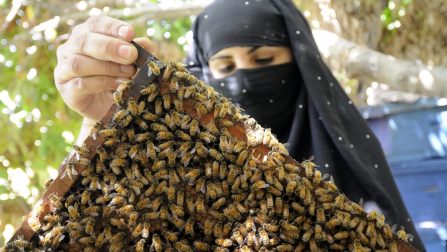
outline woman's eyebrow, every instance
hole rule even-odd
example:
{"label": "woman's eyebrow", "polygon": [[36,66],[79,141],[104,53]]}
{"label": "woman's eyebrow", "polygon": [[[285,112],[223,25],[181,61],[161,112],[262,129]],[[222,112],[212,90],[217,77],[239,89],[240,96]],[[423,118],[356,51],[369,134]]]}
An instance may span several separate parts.
{"label": "woman's eyebrow", "polygon": [[247,54],[251,54],[256,51],[256,50],[260,48],[260,46],[253,46],[255,47],[251,47],[247,52]]}
{"label": "woman's eyebrow", "polygon": [[233,57],[229,55],[219,55],[217,56],[213,56],[208,60],[211,61],[221,59],[230,59]]}

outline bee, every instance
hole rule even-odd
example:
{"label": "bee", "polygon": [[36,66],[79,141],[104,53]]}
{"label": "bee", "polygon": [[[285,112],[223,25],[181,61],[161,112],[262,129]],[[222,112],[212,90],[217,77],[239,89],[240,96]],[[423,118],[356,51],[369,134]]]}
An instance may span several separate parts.
{"label": "bee", "polygon": [[[413,236],[409,234],[406,233],[403,227],[399,230],[398,230],[396,234],[397,234],[398,238],[406,242],[410,241],[408,240],[413,240]],[[371,227],[374,229],[374,234],[375,232],[374,226]],[[368,235],[368,232],[367,233]]]}
{"label": "bee", "polygon": [[162,78],[165,81],[167,81],[171,79],[171,77],[176,70],[176,69],[173,65],[172,63],[168,63],[163,73]]}
{"label": "bee", "polygon": [[318,199],[318,201],[323,203],[325,202],[329,202],[333,201],[333,199],[332,195],[327,194],[325,195],[321,195]]}
{"label": "bee", "polygon": [[234,244],[233,243],[231,239],[226,239],[218,238],[220,239],[216,239],[215,242],[218,245],[224,247],[230,247]]}
{"label": "bee", "polygon": [[318,223],[322,223],[326,222],[326,218],[325,214],[324,209],[320,207],[321,208],[317,208],[316,211],[317,215],[316,213],[316,222]]}
{"label": "bee", "polygon": [[193,244],[195,249],[199,251],[209,251],[211,249],[209,245],[207,243],[199,241],[194,241]]}
{"label": "bee", "polygon": [[152,241],[151,250],[155,250],[157,252],[161,252],[163,248],[162,242],[160,238],[157,234],[154,234],[152,237]]}
{"label": "bee", "polygon": [[199,169],[193,169],[185,175],[185,179],[186,181],[189,185],[193,185],[198,177],[201,175],[201,170]]}
{"label": "bee", "polygon": [[126,81],[122,81],[117,88],[117,91],[120,92],[124,92],[128,90],[133,84],[134,83],[130,80],[124,80]]}
{"label": "bee", "polygon": [[[222,236],[224,237],[228,237],[233,228],[233,227],[232,223],[228,222],[227,222],[223,225],[222,232]],[[222,220],[226,219],[225,218],[225,217],[221,212],[221,214],[223,218],[219,218]]]}
{"label": "bee", "polygon": [[142,226],[141,232],[141,236],[145,239],[147,239],[149,236],[149,232],[151,228],[151,227],[150,223],[146,222],[144,222]]}
{"label": "bee", "polygon": [[140,94],[143,95],[149,95],[153,93],[157,93],[158,95],[158,89],[156,84],[151,84],[146,87],[140,90]]}
{"label": "bee", "polygon": [[222,228],[222,224],[221,222],[217,222],[214,226],[213,230],[214,236],[214,237],[218,238],[222,238],[223,237]]}
{"label": "bee", "polygon": [[185,234],[192,236],[194,235],[194,220],[190,217],[189,217],[185,225]]}
{"label": "bee", "polygon": [[247,238],[246,243],[246,245],[250,247],[252,247],[256,238],[256,236],[254,232],[255,231],[250,231],[247,235],[246,240]]}
{"label": "bee", "polygon": [[195,148],[197,155],[203,158],[206,158],[208,156],[208,152],[209,152],[207,148],[206,148],[202,142],[196,142]]}
{"label": "bee", "polygon": [[153,164],[151,168],[153,170],[151,171],[157,172],[162,169],[166,166],[166,162],[163,160],[156,160]]}
{"label": "bee", "polygon": [[113,97],[115,105],[116,104],[120,107],[122,107],[124,105],[123,98],[123,92],[116,90],[118,91],[113,92]]}
{"label": "bee", "polygon": [[160,213],[158,212],[148,212],[144,214],[143,214],[142,218],[145,220],[149,221],[159,219],[160,217]]}
{"label": "bee", "polygon": [[163,104],[163,108],[166,110],[170,110],[171,106],[171,95],[169,94],[165,94],[162,96]]}
{"label": "bee", "polygon": [[174,204],[170,204],[169,207],[169,208],[174,215],[181,217],[183,217],[185,213],[184,212],[182,208]]}
{"label": "bee", "polygon": [[293,251],[293,246],[289,244],[281,244],[283,245],[278,245],[276,248],[277,251],[280,252],[286,252]]}
{"label": "bee", "polygon": [[180,127],[185,130],[189,129],[189,126],[192,119],[189,115],[184,115],[181,120],[180,123]]}
{"label": "bee", "polygon": [[182,240],[183,241],[177,242],[174,243],[175,250],[179,251],[180,252],[191,252],[194,250],[186,243],[188,242],[186,242]]}
{"label": "bee", "polygon": [[184,220],[177,217],[177,216],[174,215],[169,219],[172,224],[178,229],[182,229],[185,224],[185,221]]}
{"label": "bee", "polygon": [[363,230],[366,225],[366,222],[362,220],[360,220],[360,221],[356,228],[356,231],[358,234],[363,233]]}
{"label": "bee", "polygon": [[133,226],[132,227],[136,225],[136,221],[137,221],[139,216],[138,212],[132,212],[129,216],[129,226]]}
{"label": "bee", "polygon": [[171,132],[165,131],[161,131],[157,133],[156,139],[159,140],[171,140],[174,136]]}
{"label": "bee", "polygon": [[113,117],[112,121],[113,120],[116,123],[118,123],[122,121],[129,113],[129,111],[125,109],[117,111]]}
{"label": "bee", "polygon": [[144,250],[146,240],[143,238],[144,239],[140,239],[135,246],[135,251],[138,252],[143,252]]}
{"label": "bee", "polygon": [[100,206],[94,205],[89,207],[88,207],[84,209],[83,213],[85,214],[83,215],[90,216],[99,216],[99,214]]}
{"label": "bee", "polygon": [[367,215],[367,219],[370,221],[372,221],[376,219],[378,215],[377,211],[375,210],[370,211]]}
{"label": "bee", "polygon": [[213,148],[210,148],[209,151],[209,155],[213,158],[219,161],[223,160],[223,155],[217,150]]}
{"label": "bee", "polygon": [[127,106],[128,104],[128,109],[133,116],[135,116],[139,115],[139,112],[137,103],[135,99],[136,98],[129,98],[128,102]]}
{"label": "bee", "polygon": [[212,234],[214,226],[214,222],[210,219],[206,219],[203,225],[204,233],[206,236],[210,236]]}
{"label": "bee", "polygon": [[53,206],[58,210],[62,208],[63,206],[62,200],[61,197],[56,194],[52,193],[54,194],[51,194],[49,198],[50,198],[50,201],[52,205]]}
{"label": "bee", "polygon": [[197,102],[194,106],[196,110],[198,115],[201,117],[205,115],[209,112],[207,108],[206,108],[204,104]]}
{"label": "bee", "polygon": [[357,226],[360,221],[361,220],[357,217],[353,217],[355,218],[352,218],[349,222],[348,226],[351,228],[353,228],[357,227]]}
{"label": "bee", "polygon": [[109,205],[112,206],[117,206],[122,205],[126,203],[126,199],[124,197],[120,196],[118,196],[114,197],[110,202]]}
{"label": "bee", "polygon": [[210,143],[216,140],[216,137],[210,133],[208,132],[200,132],[199,134],[199,138],[203,140],[207,143]]}
{"label": "bee", "polygon": [[309,230],[305,232],[302,236],[302,241],[305,242],[309,242],[310,238],[311,238],[313,233],[314,233],[314,230],[313,229],[309,229]]}
{"label": "bee", "polygon": [[266,230],[262,229],[260,229],[259,233],[261,244],[263,244],[265,246],[269,246],[270,239]]}
{"label": "bee", "polygon": [[247,159],[248,155],[248,151],[246,150],[242,150],[239,154],[237,158],[235,163],[240,166],[242,166]]}
{"label": "bee", "polygon": [[349,233],[346,231],[341,231],[339,232],[334,235],[334,239],[336,240],[340,240],[347,239],[349,237]]}
{"label": "bee", "polygon": [[163,101],[160,99],[156,99],[155,102],[155,113],[156,115],[160,115],[163,111]]}
{"label": "bee", "polygon": [[181,140],[186,141],[191,141],[191,136],[180,130],[176,130],[175,134],[177,134],[175,135],[181,139]]}
{"label": "bee", "polygon": [[92,237],[88,236],[84,236],[86,237],[82,237],[78,239],[78,242],[84,245],[88,246],[89,244],[93,244],[95,241]]}
{"label": "bee", "polygon": [[385,216],[381,214],[377,216],[376,221],[376,225],[379,229],[383,227],[385,224]]}
{"label": "bee", "polygon": [[383,231],[384,238],[389,239],[391,239],[393,236],[393,232],[391,228],[386,224],[382,227],[382,233]]}
{"label": "bee", "polygon": [[157,62],[151,61],[147,63],[149,69],[147,70],[151,71],[147,74],[154,74],[156,76],[160,75],[160,64]]}
{"label": "bee", "polygon": [[89,219],[85,225],[85,233],[89,235],[92,235],[93,234],[95,222],[93,218],[89,218]]}
{"label": "bee", "polygon": [[170,242],[174,242],[178,240],[178,234],[175,232],[164,231],[163,233],[163,237],[168,241]]}
{"label": "bee", "polygon": [[70,180],[74,180],[78,174],[78,172],[77,172],[75,164],[71,162],[70,163],[69,161],[68,166],[66,169],[66,173]]}
{"label": "bee", "polygon": [[83,157],[87,157],[89,155],[90,151],[87,147],[83,146],[74,145],[73,148],[77,153],[79,155]]}
{"label": "bee", "polygon": [[332,229],[341,224],[341,220],[337,217],[335,217],[331,219],[327,222],[326,221],[325,227],[329,229]]}
{"label": "bee", "polygon": [[377,234],[377,240],[376,238],[377,243],[380,247],[385,248],[386,246],[386,244],[383,238],[383,237],[380,232],[378,233]]}
{"label": "bee", "polygon": [[197,199],[196,205],[196,209],[198,213],[204,213],[202,214],[206,213],[206,208],[204,198],[203,196],[199,195],[199,197]]}
{"label": "bee", "polygon": [[[260,180],[258,181],[251,186],[251,189],[254,191],[256,191],[267,188],[270,186],[269,184],[262,180]],[[231,183],[230,180],[229,182]]]}

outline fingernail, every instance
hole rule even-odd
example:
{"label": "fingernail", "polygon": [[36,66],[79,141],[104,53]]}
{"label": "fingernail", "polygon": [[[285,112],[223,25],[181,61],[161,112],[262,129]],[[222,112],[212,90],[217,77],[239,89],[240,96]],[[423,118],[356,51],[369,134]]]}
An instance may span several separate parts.
{"label": "fingernail", "polygon": [[127,45],[120,45],[118,49],[118,55],[123,58],[126,59],[128,59],[130,56],[131,50],[131,46]]}
{"label": "fingernail", "polygon": [[126,78],[117,78],[116,81],[117,84],[121,84],[123,81],[127,81],[130,79]]}
{"label": "fingernail", "polygon": [[118,31],[119,36],[125,39],[126,39],[129,32],[129,27],[125,25],[124,25],[120,27]]}
{"label": "fingernail", "polygon": [[128,73],[130,74],[134,73],[134,67],[131,65],[121,65],[121,69],[124,73]]}

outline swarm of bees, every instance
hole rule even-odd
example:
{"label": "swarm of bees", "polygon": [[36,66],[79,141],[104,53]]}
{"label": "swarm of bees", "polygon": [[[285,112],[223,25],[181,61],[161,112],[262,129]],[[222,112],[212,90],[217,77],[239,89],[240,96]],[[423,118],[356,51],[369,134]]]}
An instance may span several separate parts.
{"label": "swarm of bees", "polygon": [[[133,85],[133,81],[123,82],[114,94],[118,110],[113,117],[113,126],[107,128],[99,123],[93,128],[91,134],[105,139],[92,159],[87,158],[90,151],[86,146],[74,146],[78,158],[67,166],[66,173],[77,182],[63,197],[52,195],[51,202],[55,210],[34,228],[36,232],[31,241],[20,239],[9,242],[5,249],[13,251],[35,250],[116,251],[301,251],[340,250],[363,251],[397,251],[397,240],[407,240],[409,236],[401,229],[396,235],[385,221],[383,216],[375,212],[366,213],[359,204],[350,201],[338,190],[333,181],[322,175],[311,160],[299,164],[289,157],[287,150],[268,129],[264,129],[221,95],[186,71],[183,65],[171,63],[161,68],[149,62],[150,71],[157,76],[153,83],[141,88],[137,97],[126,97],[126,93]],[[77,165],[84,168],[78,175]]]}

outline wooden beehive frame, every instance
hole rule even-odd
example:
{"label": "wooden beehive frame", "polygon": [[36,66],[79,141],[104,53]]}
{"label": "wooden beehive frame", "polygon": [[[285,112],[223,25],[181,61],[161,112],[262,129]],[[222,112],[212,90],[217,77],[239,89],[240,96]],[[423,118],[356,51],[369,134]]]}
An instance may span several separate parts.
{"label": "wooden beehive frame", "polygon": [[[18,229],[13,238],[23,237],[26,240],[31,240],[36,230],[35,226],[43,222],[43,217],[53,211],[54,207],[51,203],[50,197],[54,195],[62,197],[70,190],[77,178],[72,176],[67,176],[67,167],[69,163],[75,163],[75,167],[77,174],[81,174],[85,166],[76,164],[77,154],[73,152],[66,159],[60,167],[58,176],[44,193],[42,197],[38,202],[34,208],[26,218],[21,227]],[[151,73],[148,67],[142,67],[133,81],[133,84],[129,90],[126,90],[125,97],[137,97],[141,89],[143,88],[155,78],[155,75]],[[200,121],[203,126],[214,120],[213,111],[207,114],[202,116],[198,114],[194,106],[192,99],[186,99],[184,102],[185,111],[192,117]],[[104,138],[97,134],[90,134],[84,142],[84,146],[90,150],[87,158],[92,159],[95,154],[97,148],[104,142]],[[240,140],[247,141],[247,134],[251,132],[243,123],[238,123],[228,129],[232,135]],[[106,115],[102,118],[101,123],[106,127],[113,125],[113,115],[120,109],[114,104],[109,110]],[[140,56],[144,55],[145,57],[139,57],[138,66],[144,66],[149,61],[153,62],[163,68],[163,65],[156,59],[144,53],[142,48],[137,46],[139,50]],[[261,143],[256,145],[252,149],[253,154],[261,159],[269,153],[270,147]],[[399,241],[398,246],[400,251],[416,251],[404,241]],[[167,94],[170,92],[168,87],[169,83],[160,81],[159,89],[162,94]],[[286,163],[292,163],[299,165],[295,160],[287,156]],[[301,175],[306,176],[303,172]]]}

